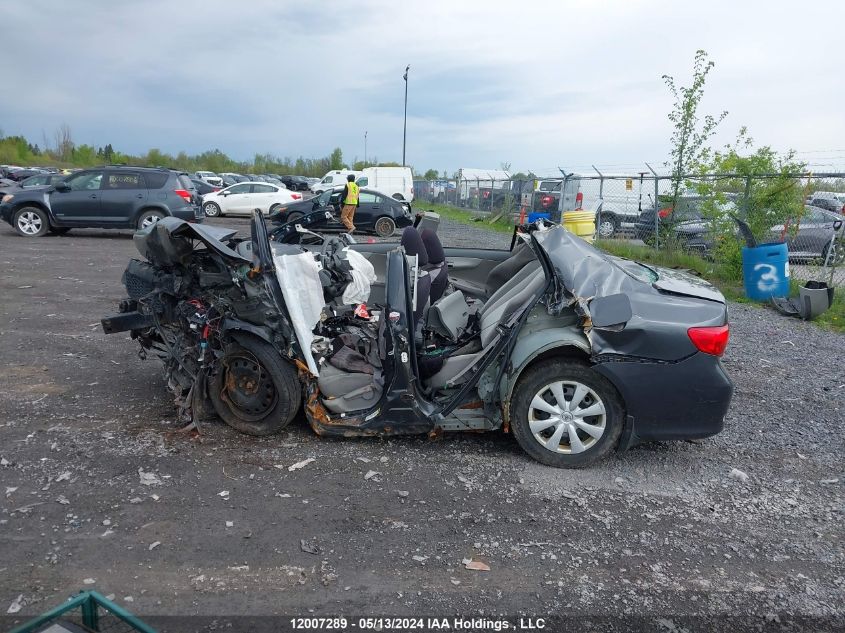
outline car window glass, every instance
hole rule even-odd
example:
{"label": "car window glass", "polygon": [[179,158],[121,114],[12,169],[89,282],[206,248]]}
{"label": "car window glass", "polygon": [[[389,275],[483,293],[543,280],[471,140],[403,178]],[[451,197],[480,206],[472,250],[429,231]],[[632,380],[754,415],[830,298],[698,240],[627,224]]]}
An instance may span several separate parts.
{"label": "car window glass", "polygon": [[[199,188],[187,174],[181,174],[177,177],[179,182],[183,188],[190,191]],[[200,181],[204,185],[208,185],[204,181]]]}
{"label": "car window glass", "polygon": [[333,194],[333,192],[329,190],[324,192],[320,195],[320,196],[318,200],[320,205],[327,205],[329,202],[329,200]]}
{"label": "car window glass", "polygon": [[76,191],[85,190],[96,190],[100,188],[100,184],[102,180],[103,174],[102,172],[86,172],[69,178],[67,181],[72,190]]}
{"label": "car window glass", "polygon": [[231,187],[227,189],[227,192],[237,194],[244,193],[248,193],[250,189],[250,184],[239,184]]}
{"label": "car window glass", "polygon": [[359,201],[362,203],[376,203],[378,200],[375,194],[363,192],[359,194]]}
{"label": "car window glass", "polygon": [[323,183],[329,184],[333,182],[333,177],[331,176],[327,176],[322,180],[322,184]]}
{"label": "car window glass", "polygon": [[362,177],[357,180],[357,184],[362,187],[367,186],[368,186],[368,177],[364,176],[366,177]]}
{"label": "car window glass", "polygon": [[252,193],[273,193],[277,191],[277,188],[271,185],[266,185],[256,184],[252,186]]}
{"label": "car window glass", "polygon": [[120,189],[136,189],[141,188],[140,177],[138,173],[124,172],[108,174],[103,188],[107,190]]}

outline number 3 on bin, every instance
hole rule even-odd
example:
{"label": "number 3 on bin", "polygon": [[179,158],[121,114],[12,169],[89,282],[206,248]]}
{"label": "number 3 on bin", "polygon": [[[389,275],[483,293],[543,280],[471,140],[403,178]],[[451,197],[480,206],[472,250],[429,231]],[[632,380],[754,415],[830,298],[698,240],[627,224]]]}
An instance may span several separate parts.
{"label": "number 3 on bin", "polygon": [[765,272],[759,276],[757,284],[758,290],[765,292],[775,290],[779,283],[780,279],[775,266],[768,264],[759,263],[754,266],[754,272],[765,270]]}

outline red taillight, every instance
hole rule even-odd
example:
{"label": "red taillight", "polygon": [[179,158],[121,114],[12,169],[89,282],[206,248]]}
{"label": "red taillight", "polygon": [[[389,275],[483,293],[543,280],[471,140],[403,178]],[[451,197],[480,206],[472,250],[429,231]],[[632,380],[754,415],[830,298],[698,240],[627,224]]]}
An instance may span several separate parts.
{"label": "red taillight", "polygon": [[212,186],[212,191],[216,192],[221,190],[221,187],[215,187],[217,186],[213,187]]}
{"label": "red taillight", "polygon": [[688,336],[698,350],[705,353],[717,356],[722,356],[726,349],[729,339],[729,325],[725,325],[712,327],[693,327],[688,329]]}
{"label": "red taillight", "polygon": [[181,197],[187,202],[191,202],[192,200],[192,196],[190,192],[190,191],[182,189],[176,189],[174,192]]}
{"label": "red taillight", "polygon": [[665,208],[658,211],[658,215],[662,220],[662,218],[666,218],[671,212],[671,208]]}
{"label": "red taillight", "polygon": [[483,198],[488,198],[491,192],[485,191],[483,193]]}
{"label": "red taillight", "polygon": [[547,208],[552,205],[554,199],[552,196],[548,195],[544,195],[541,199],[541,204],[543,208]]}
{"label": "red taillight", "polygon": [[302,198],[303,197],[299,194],[293,193],[291,195],[292,199],[298,200]]}

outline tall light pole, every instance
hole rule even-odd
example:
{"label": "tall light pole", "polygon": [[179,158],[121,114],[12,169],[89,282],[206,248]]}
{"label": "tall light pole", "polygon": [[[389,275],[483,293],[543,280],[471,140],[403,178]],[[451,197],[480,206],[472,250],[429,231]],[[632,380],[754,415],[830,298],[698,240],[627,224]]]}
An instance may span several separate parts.
{"label": "tall light pole", "polygon": [[411,65],[407,65],[403,78],[405,82],[404,116],[403,131],[403,146],[402,165],[405,166],[406,162],[406,142],[407,120],[407,107],[408,85],[408,73]]}
{"label": "tall light pole", "polygon": [[365,129],[364,138],[364,161],[366,167],[367,165],[367,132]]}

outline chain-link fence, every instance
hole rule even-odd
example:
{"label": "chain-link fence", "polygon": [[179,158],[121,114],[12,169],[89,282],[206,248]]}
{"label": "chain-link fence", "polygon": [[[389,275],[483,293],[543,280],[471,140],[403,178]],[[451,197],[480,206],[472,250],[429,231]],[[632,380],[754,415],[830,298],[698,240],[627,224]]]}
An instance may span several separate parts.
{"label": "chain-link fence", "polygon": [[500,177],[501,173],[475,174],[471,177],[432,181],[414,181],[417,205],[426,202],[439,203],[476,211],[499,221],[517,222],[543,215],[560,223],[564,212],[581,209],[596,212],[596,235],[601,239],[635,240],[658,249],[670,249],[690,252],[712,261],[740,269],[741,245],[753,243],[787,242],[792,278],[802,281],[816,280],[845,286],[845,173],[797,174],[696,174],[677,179],[650,170],[631,174],[574,174],[562,172],[556,177],[524,179]]}

